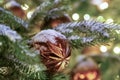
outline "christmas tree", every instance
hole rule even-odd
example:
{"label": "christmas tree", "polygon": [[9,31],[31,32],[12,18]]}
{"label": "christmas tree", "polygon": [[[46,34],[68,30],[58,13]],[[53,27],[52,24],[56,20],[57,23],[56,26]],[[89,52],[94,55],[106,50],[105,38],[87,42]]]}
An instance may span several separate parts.
{"label": "christmas tree", "polygon": [[[119,17],[118,19],[119,13],[119,9],[117,4],[120,3],[120,1],[118,0],[113,1],[109,0],[98,0],[100,1],[94,0],[45,0],[47,1],[41,0],[1,0],[0,3],[0,80],[120,80],[120,57],[119,36],[120,32]],[[116,20],[115,23],[112,21]]]}

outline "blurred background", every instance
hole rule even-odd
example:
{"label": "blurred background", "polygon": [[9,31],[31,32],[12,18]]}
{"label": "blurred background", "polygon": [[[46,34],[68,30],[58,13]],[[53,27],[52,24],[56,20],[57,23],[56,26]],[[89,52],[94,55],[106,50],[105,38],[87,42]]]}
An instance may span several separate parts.
{"label": "blurred background", "polygon": [[[76,21],[89,20],[93,19],[110,24],[120,24],[120,0],[68,0],[64,0],[64,4],[61,8],[65,9],[65,12],[68,14],[72,21]],[[24,20],[29,22],[30,18],[31,19],[34,12],[39,5],[45,1],[46,0],[0,0],[0,7],[2,7],[7,10],[11,12],[15,15],[23,19]],[[92,46],[87,46],[83,47],[80,49],[73,49],[74,56],[72,53],[72,56],[76,59],[78,59],[78,54],[86,55],[93,54],[97,55],[100,54],[110,54],[120,56],[120,44],[119,39],[116,39],[116,41],[109,42],[105,44],[101,44]],[[101,68],[103,71],[104,72],[106,68],[108,71],[106,70],[106,73],[110,73],[115,70],[114,64],[110,63],[107,63],[107,61],[105,62],[101,63],[106,65]],[[40,23],[39,21],[35,23],[36,29],[33,30],[33,32],[39,32],[41,27],[41,21]],[[117,73],[118,75],[115,74],[115,76],[114,80],[119,80],[120,78],[120,74]],[[71,60],[71,62],[70,66],[73,66],[74,62],[74,60]],[[120,30],[116,30],[116,33],[119,34],[120,34]],[[116,63],[119,68],[120,66],[118,63],[117,63]],[[111,66],[109,69],[108,68],[108,65]],[[55,0],[57,4],[57,2],[59,0]],[[104,77],[109,75],[110,77],[110,74],[106,75]],[[108,80],[108,76],[106,79]],[[119,35],[118,38],[120,38]],[[1,42],[0,44],[1,46]],[[97,57],[96,58],[97,60]],[[99,61],[98,62],[99,64]],[[112,69],[114,70],[111,70]]]}

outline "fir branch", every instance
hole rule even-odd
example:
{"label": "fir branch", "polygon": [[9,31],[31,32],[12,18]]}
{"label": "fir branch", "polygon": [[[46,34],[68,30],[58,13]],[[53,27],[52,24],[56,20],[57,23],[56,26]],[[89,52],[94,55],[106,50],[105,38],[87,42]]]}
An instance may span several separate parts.
{"label": "fir branch", "polygon": [[21,40],[22,38],[16,31],[12,30],[11,29],[11,28],[3,24],[0,24],[0,35],[5,36],[7,36],[11,41],[15,42],[17,40]]}
{"label": "fir branch", "polygon": [[0,67],[0,74],[4,75],[8,75],[12,73],[11,70],[11,68],[9,67]]}
{"label": "fir branch", "polygon": [[[45,20],[44,19],[48,14],[49,10],[53,8],[58,6],[58,5],[63,3],[63,4],[67,2],[67,0],[53,0],[55,1],[51,0],[52,1],[48,0],[49,1],[45,1],[37,7],[32,16],[30,20],[31,25],[33,23],[34,25],[37,20],[41,21]],[[62,10],[66,8],[64,7],[65,8],[62,7],[59,9],[63,9]],[[63,6],[63,5],[62,4],[62,6]]]}
{"label": "fir branch", "polygon": [[[5,60],[4,58],[4,63],[1,63],[0,66],[3,64],[4,64],[4,66],[6,65],[11,68],[12,68],[12,71],[13,73],[21,75],[23,77],[19,77],[22,78],[36,80],[36,79],[39,80],[46,80],[46,74],[44,72],[44,66],[40,64],[39,60],[40,62],[40,60],[37,54],[35,53],[37,52],[33,52],[33,54],[28,48],[28,47],[25,42],[18,41],[17,43],[17,41],[15,42],[10,41],[6,36],[9,36],[5,34],[9,32],[10,33],[17,34],[13,32],[15,31],[12,31],[8,26],[2,25],[1,26],[0,33],[2,37],[0,37],[0,41],[2,44],[1,46],[0,44],[1,49],[0,47],[0,55],[2,58],[1,57],[2,61],[4,56]],[[16,38],[16,36],[12,35],[11,35],[15,40]],[[1,74],[4,74],[3,70],[2,72],[1,70]],[[13,78],[10,78],[10,76],[7,77],[11,79]]]}
{"label": "fir branch", "polygon": [[116,32],[115,31],[116,29],[120,29],[120,26],[115,24],[109,24],[101,22],[100,22],[93,20],[88,20],[90,21],[73,22],[62,24],[59,25],[54,29],[66,35],[67,37],[70,41],[73,46],[78,48],[78,47],[82,46],[81,47],[91,44],[96,44],[103,43],[103,44],[107,42],[108,41],[116,40],[114,39],[117,38]]}
{"label": "fir branch", "polygon": [[120,62],[120,57],[119,59],[120,56],[116,55],[113,55],[109,53],[106,53],[102,54],[99,55],[97,54],[95,55],[96,54],[92,55],[93,54],[88,55],[88,57],[93,57],[91,58],[95,59],[95,61],[99,62],[103,62],[107,59],[112,60],[114,62],[115,61],[116,62]]}
{"label": "fir branch", "polygon": [[11,66],[10,67],[12,68],[13,72],[18,72],[21,76],[27,78],[28,79],[37,80],[35,79],[40,80],[46,80],[46,74],[42,68],[40,67],[42,66],[36,65],[31,65],[24,62],[19,61],[17,58],[16,59],[14,55],[7,55],[6,58]]}
{"label": "fir branch", "polygon": [[[45,80],[46,80],[46,73],[44,72],[44,68],[45,69],[43,65],[40,65],[42,64],[38,61],[40,59],[37,59],[37,62],[36,59],[36,57],[30,56],[30,52],[29,55],[26,53],[24,52],[28,52],[25,47],[22,47],[22,48],[18,46],[20,44],[11,42],[9,41],[10,40],[5,40],[5,42],[7,41],[6,46],[7,47],[3,46],[2,46],[4,50],[1,51],[3,52],[0,52],[1,53],[3,54],[0,54],[2,61],[4,57],[5,58],[3,62],[0,63],[0,67],[1,65],[5,66],[5,65],[11,68],[12,68],[12,73],[19,74],[20,77],[18,79],[18,74],[16,77],[18,80],[21,76],[21,78],[24,78],[28,80],[30,79],[34,80],[38,79],[36,80],[42,80],[40,79]],[[5,76],[7,77],[11,79],[12,79],[13,76],[14,78],[14,75],[11,76],[7,75],[9,76]],[[2,72],[1,70],[1,74],[4,74],[3,70]],[[24,50],[21,49],[25,48],[24,49]],[[33,52],[32,54],[34,54]]]}
{"label": "fir branch", "polygon": [[13,15],[13,14],[6,10],[0,7],[0,23],[2,24],[6,24],[6,25],[11,27],[11,28],[16,30],[21,29],[19,30],[23,29],[21,30],[26,30],[28,26],[28,23],[27,23],[21,19]]}
{"label": "fir branch", "polygon": [[30,23],[35,23],[34,20],[36,21],[37,18],[40,18],[37,20],[43,20],[46,15],[47,9],[48,11],[51,7],[49,6],[51,6],[51,2],[49,1],[45,1],[47,2],[44,2],[38,6],[32,15],[31,20],[30,18]]}
{"label": "fir branch", "polygon": [[68,9],[67,8],[63,6],[58,8],[54,8],[50,10],[49,10],[45,18],[46,19],[50,20],[48,19],[50,18],[55,19],[63,16],[67,16],[69,15],[65,14],[64,10]]}

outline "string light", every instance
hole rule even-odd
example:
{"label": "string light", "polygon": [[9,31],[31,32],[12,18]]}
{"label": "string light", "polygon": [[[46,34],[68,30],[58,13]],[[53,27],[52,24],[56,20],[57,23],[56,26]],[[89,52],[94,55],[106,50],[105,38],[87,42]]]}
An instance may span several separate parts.
{"label": "string light", "polygon": [[26,4],[25,4],[20,7],[24,10],[26,10],[30,7]]}
{"label": "string light", "polygon": [[84,79],[85,77],[85,75],[83,74],[81,74],[79,75],[80,79]]}
{"label": "string light", "polygon": [[0,46],[2,46],[2,42],[0,42]]}
{"label": "string light", "polygon": [[90,72],[86,74],[87,78],[90,80],[94,80],[96,78],[97,74],[96,72]]}
{"label": "string light", "polygon": [[103,2],[103,3],[99,5],[100,10],[102,10],[107,9],[109,5],[108,4],[107,2]]}
{"label": "string light", "polygon": [[72,16],[73,20],[78,20],[80,17],[78,13],[74,13]]}
{"label": "string light", "polygon": [[119,47],[115,47],[113,50],[115,54],[120,54],[120,48]]}
{"label": "string light", "polygon": [[104,17],[102,16],[98,16],[97,19],[99,21],[105,21]]}
{"label": "string light", "polygon": [[119,79],[120,77],[118,74],[116,78]]}
{"label": "string light", "polygon": [[108,8],[109,6],[108,2],[104,2],[104,0],[91,0],[91,2],[92,4],[97,6],[100,10],[104,10]]}
{"label": "string light", "polygon": [[107,51],[107,47],[102,45],[101,46],[100,48],[101,52],[106,52]]}
{"label": "string light", "polygon": [[84,16],[84,20],[89,20],[90,19],[90,15],[89,14],[85,14]]}

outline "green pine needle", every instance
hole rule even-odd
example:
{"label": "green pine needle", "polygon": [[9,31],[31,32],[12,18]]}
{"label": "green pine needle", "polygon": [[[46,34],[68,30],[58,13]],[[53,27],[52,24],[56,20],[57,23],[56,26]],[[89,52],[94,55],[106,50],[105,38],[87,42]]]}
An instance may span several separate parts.
{"label": "green pine needle", "polygon": [[66,23],[58,25],[55,29],[56,30],[64,34],[68,39],[73,47],[78,48],[90,45],[97,44],[104,44],[108,42],[110,42],[114,40],[118,37],[118,35],[115,30],[116,30],[120,29],[120,26],[115,24],[108,24],[103,22],[99,22],[94,20],[87,20],[89,21],[74,22]]}
{"label": "green pine needle", "polygon": [[13,15],[13,14],[6,10],[0,7],[0,24],[7,24],[5,25],[12,27],[10,28],[19,32],[21,31],[22,32],[26,30],[28,26],[28,24],[26,22],[19,18]]}

